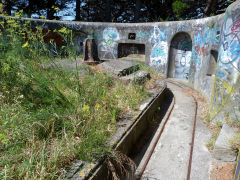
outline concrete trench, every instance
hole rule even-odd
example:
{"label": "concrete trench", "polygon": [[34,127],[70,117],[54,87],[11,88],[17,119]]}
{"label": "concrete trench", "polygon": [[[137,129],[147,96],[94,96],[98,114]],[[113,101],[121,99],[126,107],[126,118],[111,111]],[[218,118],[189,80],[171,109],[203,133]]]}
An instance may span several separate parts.
{"label": "concrete trench", "polygon": [[[180,179],[208,179],[208,169],[210,166],[202,172],[202,175],[197,174],[195,177],[191,172],[192,169],[197,168],[192,166],[193,162],[194,161],[196,167],[195,158],[193,161],[193,154],[195,134],[196,114],[195,114],[197,107],[195,101],[192,97],[187,95],[182,92],[183,86],[181,87],[177,84],[173,84],[168,82],[167,84],[168,88],[172,91],[174,98],[167,112],[165,117],[163,117],[162,121],[156,129],[156,133],[154,133],[151,141],[146,149],[146,151],[139,163],[135,175],[135,179],[167,179],[171,180]],[[187,109],[186,113],[184,109]],[[204,143],[200,144],[204,146]],[[200,170],[202,169],[200,166]]]}
{"label": "concrete trench", "polygon": [[[164,179],[173,180],[177,179],[181,180],[188,179],[200,179],[204,180],[209,179],[210,173],[211,155],[206,149],[205,145],[210,136],[210,132],[197,117],[196,139],[194,147],[189,177],[187,179],[189,168],[189,161],[192,139],[191,141],[194,121],[194,113],[195,105],[192,97],[183,93],[181,88],[173,84],[167,83],[165,81],[165,84],[161,91],[154,97],[140,114],[133,124],[126,130],[118,140],[113,147],[113,149],[121,152],[131,158],[136,163],[136,168],[128,169],[125,176],[120,176],[120,179],[155,179],[159,180]],[[76,179],[82,179],[107,180],[113,178],[109,174],[105,160],[100,160],[84,178],[73,178]],[[156,143],[157,137],[160,140]],[[149,155],[151,150],[153,154]],[[145,164],[144,171],[143,169],[144,163]]]}
{"label": "concrete trench", "polygon": [[[114,149],[123,153],[132,159],[138,165],[148,147],[153,137],[153,135],[157,129],[156,127],[160,124],[163,118],[168,111],[169,107],[172,103],[173,96],[170,90],[166,87],[166,83],[162,89],[152,100],[138,116],[134,123],[128,128],[120,139],[117,145]],[[112,179],[106,174],[108,174],[105,162],[103,162],[93,174],[91,177],[93,179]],[[135,169],[133,169],[128,172],[127,176],[121,177],[121,179],[135,179]]]}

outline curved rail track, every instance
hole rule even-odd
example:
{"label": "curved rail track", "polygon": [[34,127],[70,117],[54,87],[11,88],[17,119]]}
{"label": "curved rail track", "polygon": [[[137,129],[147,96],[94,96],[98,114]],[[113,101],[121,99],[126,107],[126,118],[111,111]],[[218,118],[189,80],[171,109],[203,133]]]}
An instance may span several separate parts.
{"label": "curved rail track", "polygon": [[[168,111],[167,117],[163,123],[163,127],[162,125],[161,128],[150,150],[147,155],[147,157],[145,161],[143,166],[141,168],[137,177],[137,179],[141,179],[143,175],[155,149],[158,143],[161,138],[161,136],[165,129],[165,127],[171,115],[176,103],[176,98],[174,95],[173,100],[173,105],[169,108],[171,108],[170,111]],[[194,111],[194,115],[192,131],[192,135],[191,140],[189,157],[188,162],[186,178],[187,180],[191,180],[190,179],[192,164],[193,155],[194,143],[195,135],[197,118],[198,104],[197,100],[192,94],[191,96],[195,105]],[[184,89],[188,88],[188,87],[182,84],[177,83],[169,80],[167,80],[167,83],[169,83],[179,87],[182,89]]]}

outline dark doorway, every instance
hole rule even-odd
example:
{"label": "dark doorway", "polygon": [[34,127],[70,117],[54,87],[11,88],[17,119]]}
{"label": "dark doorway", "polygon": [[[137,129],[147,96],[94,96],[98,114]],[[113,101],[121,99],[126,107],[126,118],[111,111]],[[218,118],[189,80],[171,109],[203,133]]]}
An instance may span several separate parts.
{"label": "dark doorway", "polygon": [[210,59],[207,71],[207,76],[210,76],[215,75],[216,71],[217,62],[218,56],[218,52],[215,50],[211,50],[210,55]]}
{"label": "dark doorway", "polygon": [[129,59],[127,58],[134,59],[144,61],[145,59],[145,44],[126,43],[119,43],[118,46],[118,58],[124,58],[122,57]]}
{"label": "dark doorway", "polygon": [[179,32],[181,33],[177,33],[173,38],[170,45],[169,57],[168,66],[168,72],[167,77],[172,78],[187,79],[188,81],[188,78],[190,67],[192,52],[192,42],[191,38],[189,34],[185,32]]}

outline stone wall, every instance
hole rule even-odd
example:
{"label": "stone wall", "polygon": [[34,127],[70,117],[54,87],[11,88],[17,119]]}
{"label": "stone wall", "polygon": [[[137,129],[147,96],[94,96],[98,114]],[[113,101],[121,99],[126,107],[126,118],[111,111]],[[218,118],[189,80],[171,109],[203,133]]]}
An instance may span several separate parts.
{"label": "stone wall", "polygon": [[[211,117],[214,117],[230,99],[235,97],[234,95],[239,94],[239,90],[240,50],[240,1],[237,1],[228,8],[225,14],[202,19],[182,21],[170,22],[140,23],[116,23],[84,22],[58,21],[27,19],[22,20],[31,21],[45,28],[50,29],[65,27],[74,31],[74,35],[73,40],[78,48],[78,52],[82,54],[82,45],[85,38],[94,38],[96,41],[99,58],[105,60],[115,60],[123,55],[117,51],[121,49],[122,52],[129,52],[122,47],[131,47],[135,48],[143,54],[145,49],[145,62],[167,77],[178,78],[190,83],[197,89],[204,93],[211,104]],[[119,48],[119,44],[122,46]]]}

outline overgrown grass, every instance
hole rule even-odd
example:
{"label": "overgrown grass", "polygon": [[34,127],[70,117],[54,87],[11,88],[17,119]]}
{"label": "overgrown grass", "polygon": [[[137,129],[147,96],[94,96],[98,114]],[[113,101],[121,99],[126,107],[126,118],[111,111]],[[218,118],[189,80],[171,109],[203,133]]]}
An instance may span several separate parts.
{"label": "overgrown grass", "polygon": [[221,128],[220,126],[216,125],[210,125],[209,129],[210,127],[212,134],[212,135],[207,144],[207,147],[209,150],[213,150],[217,139],[219,135]]}
{"label": "overgrown grass", "polygon": [[[116,129],[116,121],[121,117],[123,113],[137,109],[139,102],[148,96],[145,90],[145,84],[140,85],[134,84],[125,85],[121,82],[116,81],[109,75],[103,72],[95,71],[90,68],[86,71],[84,76],[80,75],[78,68],[74,71],[64,71],[60,69],[45,70],[41,68],[42,63],[52,61],[56,58],[60,58],[63,53],[75,58],[73,44],[71,40],[72,32],[64,28],[60,29],[58,32],[64,40],[65,45],[61,47],[56,46],[52,39],[49,44],[44,44],[44,36],[40,27],[33,32],[28,22],[23,24],[14,20],[10,19],[0,23],[2,30],[0,34],[0,179],[53,179],[62,176],[62,169],[70,164],[76,158],[87,161],[94,161],[110,150],[106,143],[109,138]],[[49,49],[51,45],[51,52]]]}

